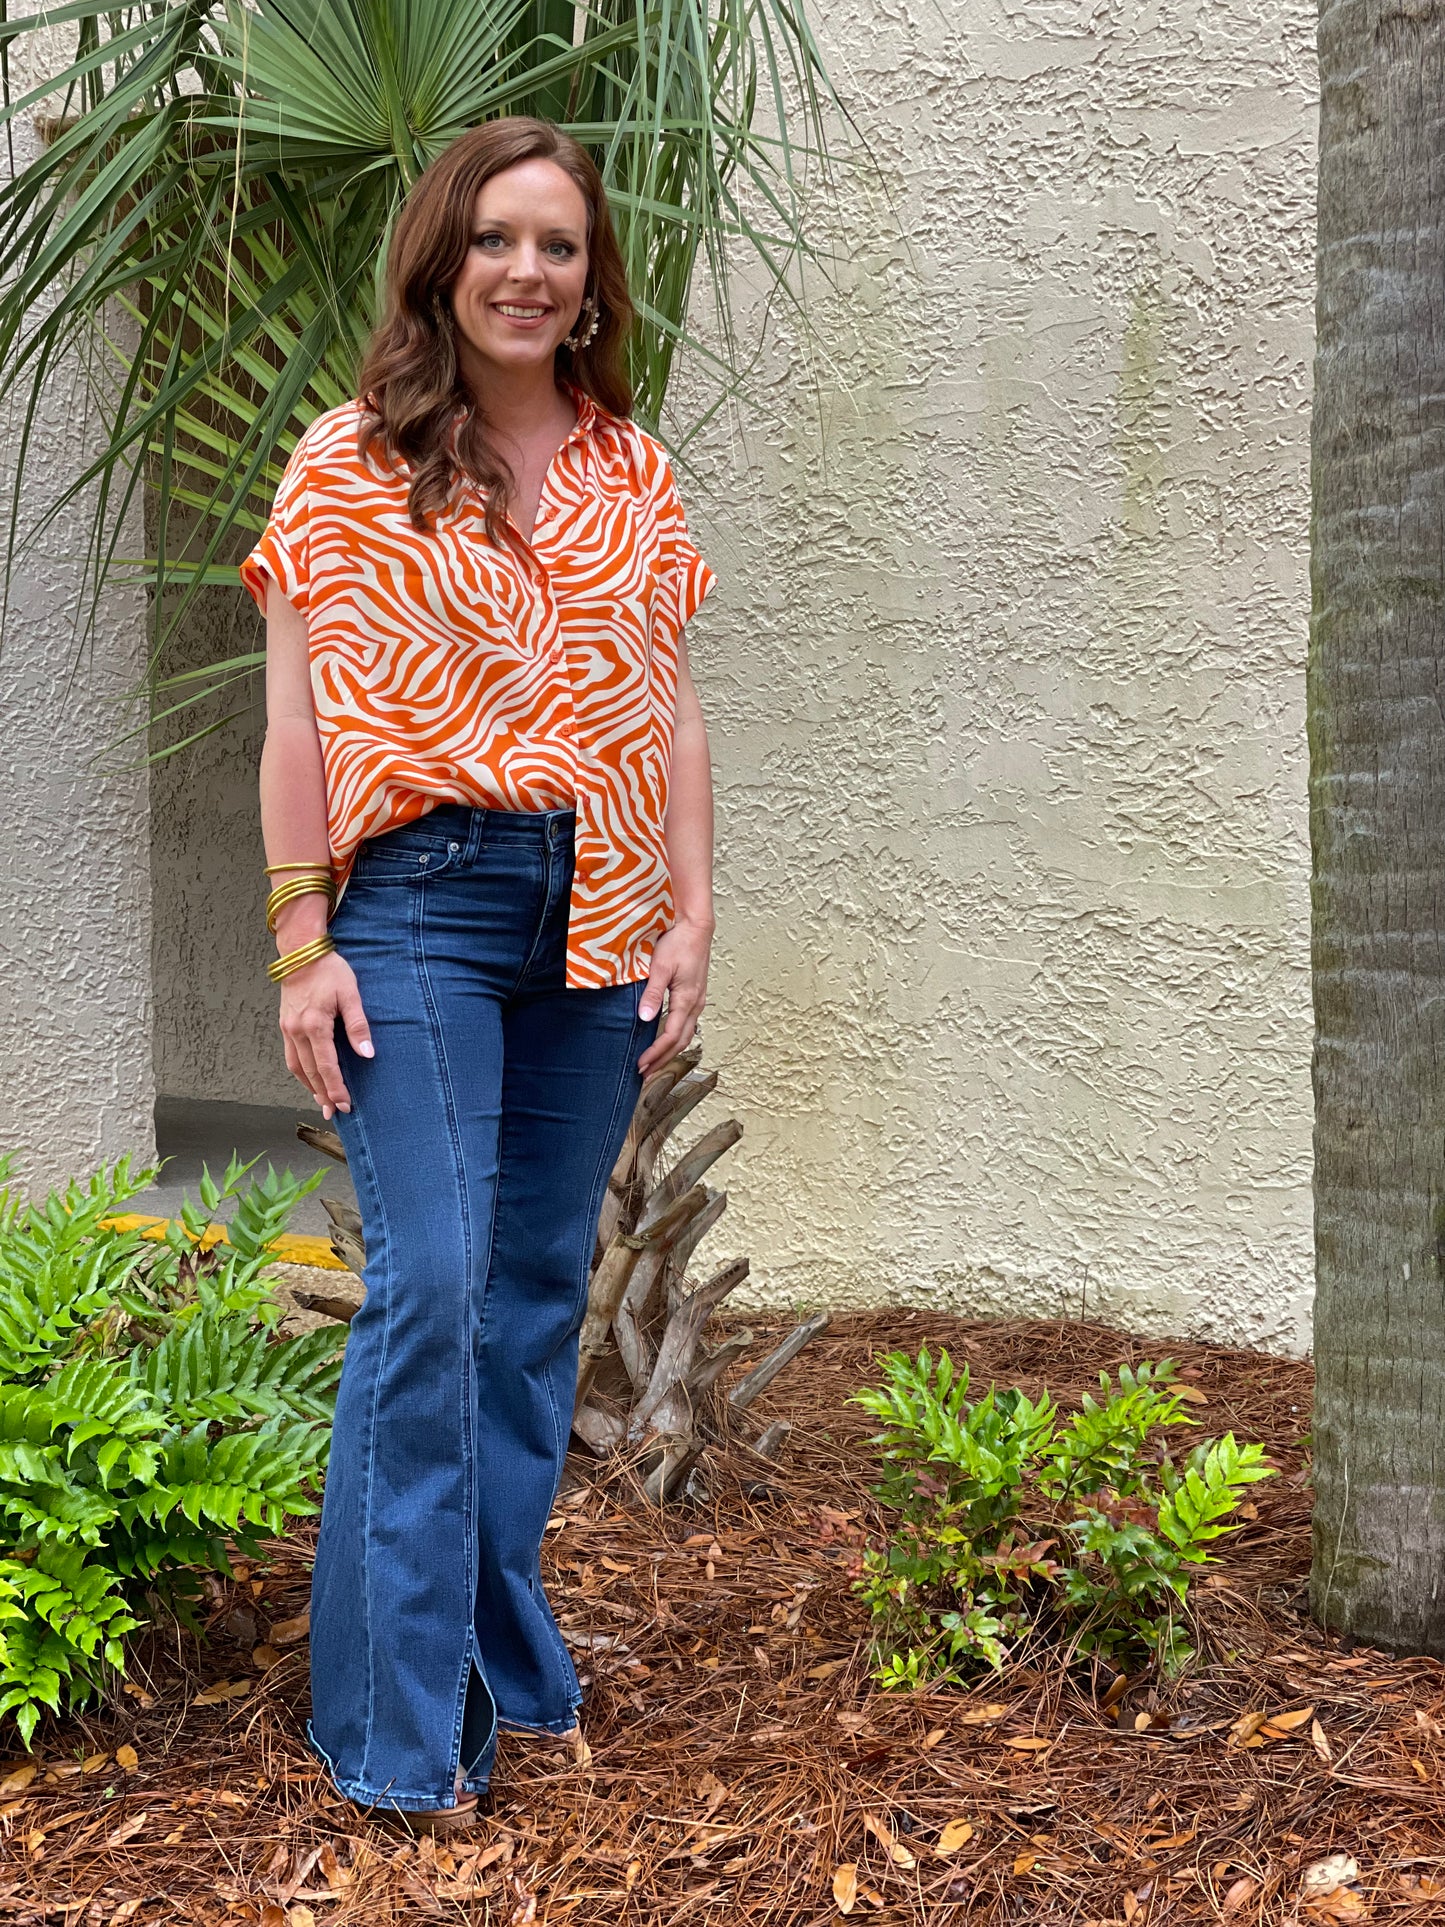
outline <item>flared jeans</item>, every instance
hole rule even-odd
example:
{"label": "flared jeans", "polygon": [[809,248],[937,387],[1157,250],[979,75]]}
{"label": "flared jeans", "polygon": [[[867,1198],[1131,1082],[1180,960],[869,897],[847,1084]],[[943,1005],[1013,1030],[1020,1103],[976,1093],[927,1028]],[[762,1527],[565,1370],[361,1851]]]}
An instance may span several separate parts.
{"label": "flared jeans", "polygon": [[599,1209],[640,1089],[637,1059],[654,1039],[659,1019],[639,1019],[642,982],[582,990],[564,985],[574,812],[514,813],[448,804],[363,845],[330,931],[355,972],[376,1055],[355,1054],[338,1022],[335,1039],[352,1108],[335,1116],[356,1188],[366,1249],[365,1302],[350,1326],[335,1413],[313,1580],[310,1638],[312,1712],[306,1736],[343,1796],[409,1811],[453,1806],[457,1774],[472,1792],[488,1786],[499,1725],[559,1733],[574,1725],[581,1689],[542,1587],[538,1552],[560,1482],[574,1399],[578,1343]]}

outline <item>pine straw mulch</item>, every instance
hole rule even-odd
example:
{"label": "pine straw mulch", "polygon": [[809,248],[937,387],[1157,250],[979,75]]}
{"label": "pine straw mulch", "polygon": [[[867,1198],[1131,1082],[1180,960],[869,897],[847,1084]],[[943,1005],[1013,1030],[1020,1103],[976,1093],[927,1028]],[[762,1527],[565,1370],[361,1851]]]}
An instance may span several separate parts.
{"label": "pine straw mulch", "polygon": [[[760,1401],[796,1428],[776,1474],[742,1451],[710,1473],[711,1500],[654,1514],[626,1494],[570,1483],[547,1543],[549,1588],[589,1689],[584,1713],[590,1763],[535,1742],[503,1739],[494,1810],[458,1845],[401,1842],[331,1795],[299,1737],[307,1703],[305,1640],[287,1623],[306,1610],[309,1535],[278,1543],[274,1565],[215,1591],[208,1644],[158,1632],[137,1652],[131,1691],[115,1707],[41,1731],[39,1777],[1,1792],[0,1922],[258,1923],[264,1927],[393,1927],[393,1923],[820,1923],[840,1920],[835,1870],[857,1869],[852,1918],[885,1922],[1034,1923],[1445,1921],[1445,1671],[1436,1663],[1353,1649],[1321,1635],[1305,1616],[1310,1514],[1302,1460],[1311,1377],[1305,1364],[1186,1343],[1169,1347],[1200,1394],[1199,1420],[1268,1443],[1282,1476],[1255,1489],[1258,1510],[1198,1597],[1202,1660],[1185,1680],[1159,1689],[1142,1680],[1109,1712],[1085,1672],[1041,1663],[969,1692],[885,1695],[867,1682],[865,1617],[845,1571],[857,1534],[875,1523],[863,1412],[844,1403],[881,1349],[945,1341],[976,1374],[1074,1400],[1104,1368],[1161,1351],[1089,1323],[998,1324],[900,1312],[841,1316]],[[1337,1852],[1356,1858],[1360,1876],[1315,1905],[1301,1895],[1309,1865]],[[1261,1714],[1310,1716],[1251,1733]],[[239,1696],[202,1702],[202,1691],[229,1681]],[[25,1764],[13,1743],[3,1774]]]}

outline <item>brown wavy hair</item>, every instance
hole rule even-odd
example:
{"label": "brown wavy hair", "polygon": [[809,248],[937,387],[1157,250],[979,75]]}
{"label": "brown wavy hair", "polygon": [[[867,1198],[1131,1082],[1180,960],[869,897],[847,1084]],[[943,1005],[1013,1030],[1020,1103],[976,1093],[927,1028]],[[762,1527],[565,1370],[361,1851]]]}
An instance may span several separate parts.
{"label": "brown wavy hair", "polygon": [[495,542],[506,540],[506,513],[516,478],[489,439],[486,414],[460,376],[449,296],[470,247],[475,196],[486,181],[516,164],[538,158],[554,161],[577,184],[588,207],[586,293],[599,304],[601,326],[587,347],[574,351],[558,346],[555,371],[613,416],[630,417],[633,403],[625,353],[635,314],[601,176],[586,149],[552,123],[529,116],[498,117],[460,137],[423,172],[408,194],[393,230],[387,265],[385,310],[364,355],[358,387],[364,411],[358,448],[363,459],[375,454],[393,475],[401,462],[412,470],[406,505],[414,528],[427,531],[434,516],[448,508],[463,474],[485,491],[487,532]]}

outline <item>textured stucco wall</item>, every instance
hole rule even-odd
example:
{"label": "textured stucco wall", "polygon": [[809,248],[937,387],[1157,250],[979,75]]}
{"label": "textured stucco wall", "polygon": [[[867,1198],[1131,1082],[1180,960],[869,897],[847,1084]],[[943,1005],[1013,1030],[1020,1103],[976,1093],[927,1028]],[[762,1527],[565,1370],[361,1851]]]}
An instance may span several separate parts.
{"label": "textured stucco wall", "polygon": [[[132,767],[136,744],[101,753],[136,717],[125,698],[145,666],[145,610],[140,593],[128,587],[107,591],[89,644],[81,643],[89,505],[83,497],[52,523],[11,574],[0,656],[0,1031],[0,1148],[17,1150],[16,1177],[35,1194],[129,1151],[142,1159],[154,1156],[150,976],[149,827],[146,777]],[[103,444],[85,372],[74,357],[58,366],[47,390],[27,464],[27,529]],[[21,418],[13,408],[4,416],[0,463],[12,462]],[[16,164],[23,167],[39,150],[31,128],[15,128]],[[17,92],[26,84],[23,73],[11,73]]]}
{"label": "textured stucco wall", "polygon": [[[201,723],[235,710],[242,712],[220,732],[153,765],[155,1056],[157,1089],[165,1095],[298,1105],[298,1115],[319,1115],[305,1091],[286,1072],[277,1020],[277,992],[264,973],[276,949],[264,926],[267,883],[257,798],[257,774],[264,731],[264,688],[259,674],[233,686],[222,700],[156,727],[153,747],[181,740]],[[263,639],[248,595],[207,591],[170,660],[176,671],[246,653]]]}
{"label": "textured stucco wall", "polygon": [[815,291],[811,340],[783,329],[741,425],[693,450],[692,516],[725,585],[695,626],[694,651],[719,763],[721,919],[708,1045],[746,1130],[717,1244],[752,1253],[759,1296],[1051,1315],[1083,1305],[1139,1331],[1200,1333],[1290,1350],[1307,1344],[1310,1277],[1306,751],[1303,722],[1314,131],[1313,11],[1299,0],[1161,5],[835,0],[817,16],[833,72],[861,114],[878,166],[849,176],[835,224],[837,295]]}
{"label": "textured stucco wall", "polygon": [[[1303,711],[1313,151],[1313,15],[1302,0],[1166,5],[833,0],[814,11],[831,66],[873,145],[873,167],[848,165],[819,218],[836,251],[833,287],[815,284],[811,334],[778,319],[745,408],[692,447],[684,495],[723,586],[694,624],[693,653],[718,765],[720,931],[705,1039],[725,1087],[701,1121],[734,1111],[748,1134],[728,1165],[731,1205],[711,1252],[749,1251],[757,1302],[922,1302],[1003,1314],[1093,1310],[1142,1331],[1203,1333],[1291,1350],[1307,1343],[1309,1290],[1307,872]],[[161,1060],[171,1092],[288,1102],[253,904],[255,732],[157,797],[158,835],[189,881],[164,888]],[[196,936],[197,892],[227,907],[212,973]]]}

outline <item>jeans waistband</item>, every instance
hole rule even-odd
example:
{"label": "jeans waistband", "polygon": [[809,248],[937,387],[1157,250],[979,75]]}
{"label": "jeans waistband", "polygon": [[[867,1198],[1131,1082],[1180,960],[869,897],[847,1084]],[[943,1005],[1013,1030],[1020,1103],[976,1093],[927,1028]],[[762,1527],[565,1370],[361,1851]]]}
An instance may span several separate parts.
{"label": "jeans waistband", "polygon": [[517,811],[447,802],[436,805],[416,821],[418,827],[425,826],[463,842],[469,854],[474,855],[484,835],[489,840],[499,837],[532,840],[558,846],[572,843],[575,831],[576,809]]}

